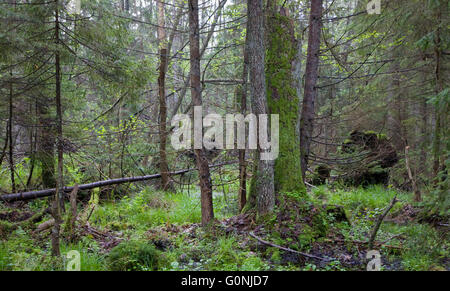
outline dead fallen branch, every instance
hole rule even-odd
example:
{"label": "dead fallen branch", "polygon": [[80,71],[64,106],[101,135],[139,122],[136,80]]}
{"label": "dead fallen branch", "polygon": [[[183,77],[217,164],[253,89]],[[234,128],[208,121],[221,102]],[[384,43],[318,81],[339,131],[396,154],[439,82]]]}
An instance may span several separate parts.
{"label": "dead fallen branch", "polygon": [[305,181],[304,184],[309,187],[314,188],[318,188],[318,187],[309,183]]}
{"label": "dead fallen branch", "polygon": [[326,258],[320,257],[305,253],[301,252],[285,247],[274,244],[264,240],[260,238],[251,232],[249,232],[249,235],[257,240],[262,243],[279,249],[290,252],[294,253],[313,259],[324,261],[331,261],[334,259],[330,258]]}
{"label": "dead fallen branch", "polygon": [[379,217],[371,233],[371,235],[368,241],[368,245],[369,249],[372,249],[374,244],[375,239],[379,228],[380,227],[382,222],[389,212],[393,207],[397,201],[398,201],[396,195],[391,201],[389,205],[386,209]]}
{"label": "dead fallen branch", "polygon": [[[367,245],[368,243],[368,241],[353,240],[335,239],[327,239],[326,242],[334,243],[339,242],[344,243],[348,243],[362,245]],[[385,244],[387,241],[383,242],[374,242],[374,246],[375,245],[379,247],[383,247],[391,249],[404,250],[405,250],[405,248],[400,246],[387,245]],[[388,241],[392,239],[394,238],[390,238]]]}
{"label": "dead fallen branch", "polygon": [[48,220],[37,226],[36,231],[37,232],[41,232],[49,229],[55,224],[55,220],[53,219],[49,219],[51,220]]}
{"label": "dead fallen branch", "polygon": [[[161,174],[154,174],[152,175],[120,178],[94,182],[86,184],[82,184],[78,186],[78,190],[85,190],[102,187],[119,184],[137,182],[161,178]],[[9,202],[29,200],[51,196],[55,193],[55,188],[42,190],[25,192],[8,194],[1,195],[0,198],[1,201]],[[168,174],[172,176],[185,174],[185,173],[196,170],[198,168],[190,168],[172,172]],[[235,161],[232,162],[222,163],[221,164],[211,165],[210,168],[218,167],[230,164],[238,163]],[[63,191],[66,193],[73,191],[75,187],[71,186],[69,187],[64,187]]]}

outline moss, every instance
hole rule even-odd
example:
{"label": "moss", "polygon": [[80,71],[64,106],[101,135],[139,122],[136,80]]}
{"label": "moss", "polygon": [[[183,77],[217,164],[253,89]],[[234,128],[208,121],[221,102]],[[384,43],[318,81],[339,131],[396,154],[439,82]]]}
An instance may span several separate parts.
{"label": "moss", "polygon": [[55,173],[55,163],[53,155],[47,154],[46,152],[40,151],[36,154],[36,159],[40,162],[42,170],[42,174],[41,175],[42,179],[42,183],[45,188],[54,188],[56,185],[56,181],[54,173]]}
{"label": "moss", "polygon": [[377,138],[380,140],[387,140],[387,135],[385,134],[377,134]]}
{"label": "moss", "polygon": [[377,135],[378,134],[374,131],[372,130],[368,130],[363,132],[365,135],[375,135],[373,134]]}
{"label": "moss", "polygon": [[153,245],[146,242],[140,241],[130,241],[126,242],[122,242],[111,251],[108,258],[109,265],[111,270],[116,271],[131,271],[154,270],[158,270],[158,264],[160,260],[160,255]]}
{"label": "moss", "polygon": [[6,238],[15,228],[16,230],[17,225],[14,224],[6,221],[0,221],[0,238]]}
{"label": "moss", "polygon": [[298,192],[306,192],[302,179],[300,163],[300,153],[299,140],[296,129],[298,121],[299,101],[295,88],[293,87],[292,66],[296,53],[296,48],[292,33],[292,26],[289,18],[278,14],[269,15],[268,22],[268,36],[269,44],[266,56],[266,74],[268,103],[271,114],[278,114],[280,124],[279,129],[279,154],[278,158],[275,162],[274,175],[276,191],[285,192],[297,191]]}

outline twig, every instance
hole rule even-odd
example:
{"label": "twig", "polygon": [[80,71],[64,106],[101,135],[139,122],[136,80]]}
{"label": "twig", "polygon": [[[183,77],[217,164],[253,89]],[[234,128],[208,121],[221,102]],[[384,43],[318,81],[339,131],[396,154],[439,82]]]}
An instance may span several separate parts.
{"label": "twig", "polygon": [[249,232],[249,235],[254,238],[258,240],[260,242],[267,245],[278,248],[282,250],[298,254],[309,258],[325,261],[330,261],[333,259],[329,258],[324,258],[301,252],[285,247],[274,244],[264,240],[260,238],[251,232]]}

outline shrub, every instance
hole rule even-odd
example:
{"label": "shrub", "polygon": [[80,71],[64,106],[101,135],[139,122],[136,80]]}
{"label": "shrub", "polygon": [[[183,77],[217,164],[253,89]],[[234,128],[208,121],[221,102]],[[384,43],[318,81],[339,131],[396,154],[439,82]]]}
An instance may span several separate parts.
{"label": "shrub", "polygon": [[160,256],[158,251],[156,250],[154,246],[146,242],[138,241],[128,241],[121,243],[113,249],[111,251],[108,257],[109,266],[111,270],[116,271],[136,271],[157,270]]}

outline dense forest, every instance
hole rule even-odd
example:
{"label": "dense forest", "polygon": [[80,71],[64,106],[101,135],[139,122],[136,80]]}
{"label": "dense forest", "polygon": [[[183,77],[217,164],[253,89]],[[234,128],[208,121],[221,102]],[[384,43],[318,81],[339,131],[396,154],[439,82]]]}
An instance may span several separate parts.
{"label": "dense forest", "polygon": [[262,271],[267,270],[450,270],[450,201],[449,66],[450,44],[449,0],[36,0],[0,0],[0,270],[186,270]]}

